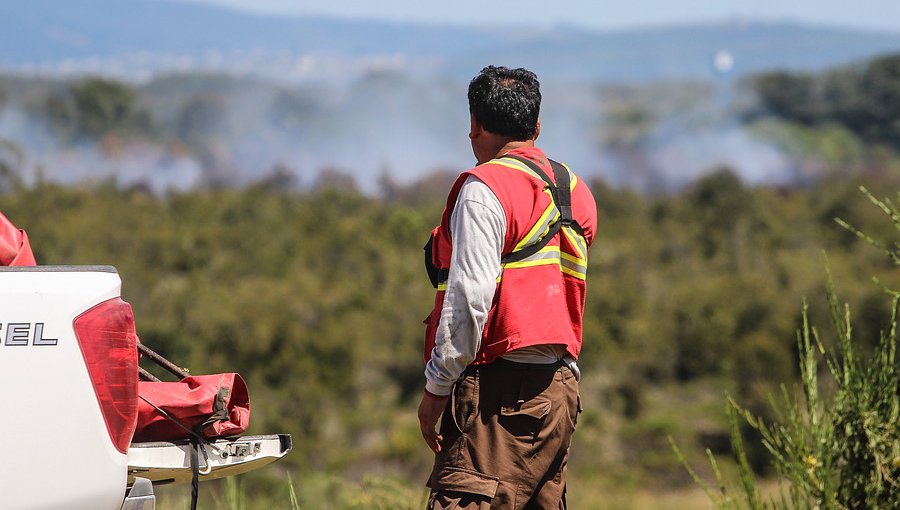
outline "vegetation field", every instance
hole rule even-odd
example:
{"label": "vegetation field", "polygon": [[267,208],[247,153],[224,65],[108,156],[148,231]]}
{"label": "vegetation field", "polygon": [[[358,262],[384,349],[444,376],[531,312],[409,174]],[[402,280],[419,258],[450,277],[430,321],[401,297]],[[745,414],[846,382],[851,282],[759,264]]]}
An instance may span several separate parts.
{"label": "vegetation field", "polygon": [[[22,159],[9,143],[0,146],[0,210],[27,232],[41,264],[111,264],[119,270],[125,299],[133,305],[139,337],[149,346],[197,374],[236,370],[248,381],[252,410],[250,433],[291,433],[295,450],[277,465],[226,483],[210,483],[201,489],[202,508],[404,509],[421,507],[432,456],[420,437],[415,408],[423,387],[422,324],[434,297],[422,267],[422,245],[439,216],[453,174],[437,172],[406,185],[383,179],[378,190],[362,192],[345,176],[327,172],[314,182],[298,186],[276,173],[243,186],[208,185],[190,189],[161,191],[111,180],[68,185],[20,178]],[[839,293],[854,311],[854,341],[862,353],[874,351],[891,314],[884,288],[900,289],[897,266],[834,221],[838,217],[880,239],[896,240],[897,231],[858,189],[862,184],[877,197],[895,196],[900,184],[896,119],[860,100],[834,101],[835,93],[860,98],[871,79],[890,109],[900,106],[900,57],[822,75],[764,75],[754,84],[764,106],[747,113],[745,123],[792,155],[801,167],[818,169],[794,183],[748,185],[728,166],[717,167],[686,187],[646,195],[591,178],[599,209],[599,234],[590,255],[581,384],[583,406],[570,462],[570,501],[573,509],[710,508],[710,502],[695,485],[671,448],[670,437],[704,478],[711,479],[705,450],[720,458],[723,471],[733,472],[725,393],[756,416],[773,418],[767,397],[784,382],[789,392],[798,391],[797,331],[802,325],[803,298],[826,347],[839,341],[829,335],[824,252]],[[75,140],[86,135],[111,146],[135,136],[164,137],[145,114],[85,116],[64,95],[42,103]],[[127,87],[94,82],[83,99],[130,103]],[[746,446],[750,467],[763,477],[774,474],[765,449],[751,434]],[[162,487],[159,508],[184,508],[188,487]],[[638,149],[637,136],[613,141],[620,157]],[[639,133],[648,118],[630,112],[622,120]],[[183,150],[200,150],[210,141],[187,138]]]}

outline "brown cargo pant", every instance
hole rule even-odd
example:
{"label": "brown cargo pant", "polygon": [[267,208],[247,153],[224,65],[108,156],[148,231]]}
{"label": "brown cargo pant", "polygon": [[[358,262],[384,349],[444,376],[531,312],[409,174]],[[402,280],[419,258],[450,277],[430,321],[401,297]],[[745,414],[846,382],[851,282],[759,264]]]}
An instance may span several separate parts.
{"label": "brown cargo pant", "polygon": [[566,470],[569,448],[580,408],[577,379],[569,369],[510,362],[502,359],[490,365],[469,368],[455,386],[441,420],[441,453],[436,456],[434,468],[427,484],[432,489],[427,509],[515,509],[566,509]]}

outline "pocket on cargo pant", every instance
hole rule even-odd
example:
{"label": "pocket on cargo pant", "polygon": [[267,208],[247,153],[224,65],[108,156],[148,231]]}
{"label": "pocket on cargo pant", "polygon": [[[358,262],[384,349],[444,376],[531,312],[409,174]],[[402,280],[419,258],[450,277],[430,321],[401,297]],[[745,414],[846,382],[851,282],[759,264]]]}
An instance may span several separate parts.
{"label": "pocket on cargo pant", "polygon": [[448,467],[433,475],[428,486],[432,489],[427,508],[429,510],[470,509],[489,509],[499,485],[499,478],[472,470],[462,468]]}
{"label": "pocket on cargo pant", "polygon": [[511,434],[515,436],[536,436],[540,431],[545,418],[549,415],[552,409],[552,402],[547,396],[539,395],[526,401],[519,400],[513,403],[501,405],[499,423]]}
{"label": "pocket on cargo pant", "polygon": [[455,384],[451,396],[451,403],[450,407],[452,414],[452,418],[457,430],[462,434],[468,431],[477,413],[479,396],[478,393],[479,382],[477,376],[465,375]]}

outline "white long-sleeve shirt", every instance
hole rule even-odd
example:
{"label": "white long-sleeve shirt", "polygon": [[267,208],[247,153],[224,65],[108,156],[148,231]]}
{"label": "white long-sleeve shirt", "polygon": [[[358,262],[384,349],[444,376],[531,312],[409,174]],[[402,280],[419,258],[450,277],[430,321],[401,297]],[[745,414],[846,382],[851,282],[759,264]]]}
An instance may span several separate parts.
{"label": "white long-sleeve shirt", "polygon": [[[453,247],[445,295],[431,359],[426,366],[426,390],[435,395],[449,395],[452,386],[479,351],[484,328],[497,286],[497,279],[501,273],[501,256],[506,234],[506,215],[500,201],[487,185],[474,176],[469,176],[461,188],[450,218],[450,230]],[[544,345],[521,349],[505,354],[504,358],[522,362],[541,363],[554,362],[566,355],[564,346]]]}

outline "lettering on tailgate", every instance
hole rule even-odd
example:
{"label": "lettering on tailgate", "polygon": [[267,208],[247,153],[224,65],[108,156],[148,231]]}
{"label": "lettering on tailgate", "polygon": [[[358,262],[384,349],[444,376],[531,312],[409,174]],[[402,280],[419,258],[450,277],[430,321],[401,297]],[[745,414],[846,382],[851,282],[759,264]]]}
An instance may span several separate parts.
{"label": "lettering on tailgate", "polygon": [[3,345],[10,346],[56,346],[58,342],[58,338],[46,338],[44,329],[45,325],[43,322],[9,322],[5,324],[0,323],[0,337],[3,341]]}

